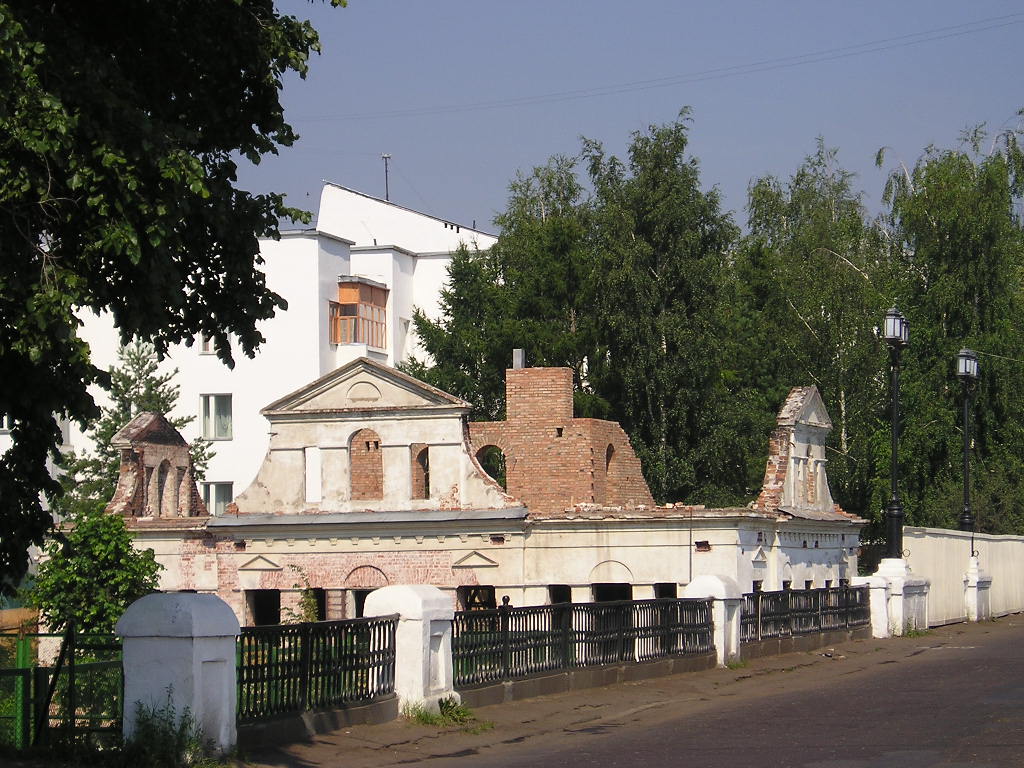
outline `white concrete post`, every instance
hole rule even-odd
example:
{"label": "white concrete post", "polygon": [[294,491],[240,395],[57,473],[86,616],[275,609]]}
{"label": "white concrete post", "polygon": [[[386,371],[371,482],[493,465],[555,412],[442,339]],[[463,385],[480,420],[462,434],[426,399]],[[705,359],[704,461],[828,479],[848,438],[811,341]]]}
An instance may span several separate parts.
{"label": "white concrete post", "polygon": [[976,622],[991,619],[991,610],[990,591],[992,580],[990,575],[981,570],[978,557],[974,556],[969,559],[969,566],[964,578],[965,600],[965,608],[968,621]]}
{"label": "white concrete post", "polygon": [[138,705],[160,710],[170,701],[179,721],[187,710],[202,730],[202,736],[221,752],[228,752],[237,742],[236,719],[237,684],[236,675],[236,639],[239,634],[239,623],[230,607],[214,594],[162,593],[146,596],[132,604],[117,623],[115,631],[123,640],[124,694],[124,736],[129,739],[134,734]]}
{"label": "white concrete post", "polygon": [[740,656],[740,615],[742,603],[742,593],[737,583],[731,577],[706,574],[695,577],[683,590],[683,597],[690,598],[712,599],[713,636],[717,654],[718,666],[725,666]]}
{"label": "white concrete post", "polygon": [[927,604],[930,582],[926,579],[914,577],[904,558],[882,558],[875,575],[886,580],[888,587],[888,618],[889,630],[892,635],[901,636],[912,630],[922,630],[928,628],[928,609]]}
{"label": "white concrete post", "polygon": [[439,701],[448,698],[461,699],[453,688],[452,648],[452,622],[454,614],[451,599],[435,587],[424,585],[397,585],[379,588],[366,597],[364,616],[400,615],[396,636],[396,665],[395,688],[401,710],[422,706],[435,713],[439,710]]}
{"label": "white concrete post", "polygon": [[887,580],[879,576],[869,576],[861,577],[857,576],[850,580],[851,586],[859,586],[866,585],[869,590],[869,603],[872,634],[873,638],[890,638],[890,624],[888,612],[889,586]]}

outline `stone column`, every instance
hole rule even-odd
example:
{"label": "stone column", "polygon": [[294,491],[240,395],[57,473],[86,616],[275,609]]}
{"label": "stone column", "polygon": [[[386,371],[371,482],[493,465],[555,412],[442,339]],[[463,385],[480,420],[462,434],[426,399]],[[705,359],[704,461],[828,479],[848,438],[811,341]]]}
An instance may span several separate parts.
{"label": "stone column", "polygon": [[977,622],[991,618],[990,591],[992,580],[991,576],[980,568],[979,560],[977,556],[969,558],[969,566],[964,578],[965,600],[965,608],[968,621]]}
{"label": "stone column", "polygon": [[138,706],[159,709],[170,703],[178,720],[188,711],[202,730],[202,736],[222,753],[231,750],[237,742],[236,719],[237,684],[236,675],[236,639],[240,632],[239,624],[232,609],[214,594],[159,593],[146,596],[132,604],[117,623],[115,633],[123,639],[124,695],[124,737],[129,740],[134,733]]}
{"label": "stone column", "polygon": [[439,701],[448,698],[461,699],[453,688],[452,650],[452,622],[454,614],[451,598],[435,587],[426,585],[395,585],[377,589],[367,597],[364,607],[364,617],[399,614],[399,621],[396,636],[396,665],[395,688],[401,710],[420,707],[436,713],[439,709]]}
{"label": "stone column", "polygon": [[697,577],[684,588],[682,597],[689,598],[712,599],[713,635],[719,666],[726,666],[730,661],[740,658],[740,614],[742,603],[742,593],[737,583],[729,577],[705,574]]}

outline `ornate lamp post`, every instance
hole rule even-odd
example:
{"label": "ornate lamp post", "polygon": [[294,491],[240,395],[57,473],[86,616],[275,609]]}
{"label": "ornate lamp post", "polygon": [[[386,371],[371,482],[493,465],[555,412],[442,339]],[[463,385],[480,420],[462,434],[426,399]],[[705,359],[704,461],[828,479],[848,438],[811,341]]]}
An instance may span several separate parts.
{"label": "ornate lamp post", "polygon": [[956,356],[957,374],[963,385],[963,508],[959,518],[959,527],[961,531],[972,531],[972,541],[971,545],[972,557],[974,551],[973,534],[975,527],[975,519],[970,506],[970,469],[969,454],[971,442],[970,403],[974,386],[978,380],[978,358],[975,352],[968,349],[961,349]]}
{"label": "ornate lamp post", "polygon": [[899,402],[899,377],[901,352],[908,345],[909,335],[909,325],[907,319],[893,306],[885,315],[883,332],[883,336],[890,349],[891,389],[891,497],[886,509],[886,558],[902,559],[903,545],[903,528],[904,512],[898,493],[898,448],[900,407]]}

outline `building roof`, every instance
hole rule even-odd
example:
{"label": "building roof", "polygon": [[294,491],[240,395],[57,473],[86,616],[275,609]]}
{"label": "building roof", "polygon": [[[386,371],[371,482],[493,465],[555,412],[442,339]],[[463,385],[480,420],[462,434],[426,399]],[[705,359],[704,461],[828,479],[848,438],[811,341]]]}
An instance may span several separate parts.
{"label": "building roof", "polygon": [[143,412],[133,418],[111,437],[111,446],[118,449],[129,448],[135,443],[142,442],[180,446],[187,444],[178,431],[167,420],[162,414],[151,412]]}

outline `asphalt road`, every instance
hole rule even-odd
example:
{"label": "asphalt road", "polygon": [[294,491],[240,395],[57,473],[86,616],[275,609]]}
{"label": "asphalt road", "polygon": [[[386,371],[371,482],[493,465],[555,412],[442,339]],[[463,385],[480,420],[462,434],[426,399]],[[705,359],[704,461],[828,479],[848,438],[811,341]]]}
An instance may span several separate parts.
{"label": "asphalt road", "polygon": [[1011,616],[995,622],[939,628],[917,637],[852,642],[827,651],[757,659],[745,667],[688,674],[483,708],[475,714],[491,728],[478,733],[426,728],[401,723],[358,727],[320,737],[313,742],[257,756],[252,764],[297,768],[413,765],[422,768],[553,766],[560,768],[592,766],[783,766],[797,768],[958,768],[962,766],[1024,766],[1024,616]]}

